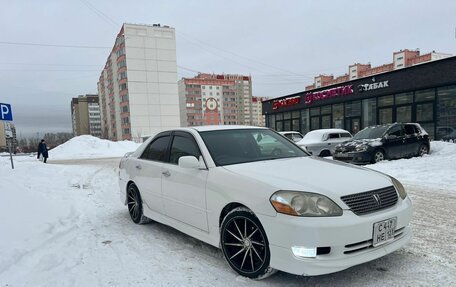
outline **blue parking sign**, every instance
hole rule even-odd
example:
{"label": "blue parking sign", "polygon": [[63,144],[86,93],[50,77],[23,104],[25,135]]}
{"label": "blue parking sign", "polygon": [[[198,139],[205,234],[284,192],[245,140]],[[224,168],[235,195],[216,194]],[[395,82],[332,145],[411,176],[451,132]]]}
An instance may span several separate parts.
{"label": "blue parking sign", "polygon": [[0,103],[0,120],[7,121],[11,121],[13,120],[11,106],[12,105],[8,104]]}

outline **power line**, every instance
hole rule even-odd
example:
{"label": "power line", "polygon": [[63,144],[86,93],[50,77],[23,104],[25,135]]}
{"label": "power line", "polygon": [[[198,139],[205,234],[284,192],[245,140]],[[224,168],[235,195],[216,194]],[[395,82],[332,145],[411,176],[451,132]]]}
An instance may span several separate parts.
{"label": "power line", "polygon": [[81,2],[87,6],[88,8],[94,12],[102,19],[106,22],[115,26],[116,27],[120,26],[119,25],[119,24],[107,15],[98,9],[89,2],[85,0],[80,0],[80,2]]}
{"label": "power line", "polygon": [[40,66],[64,66],[73,67],[71,66],[79,67],[97,66],[97,67],[101,65],[89,64],[54,64],[36,63],[28,63],[10,62],[0,62],[0,65],[21,65]]}
{"label": "power line", "polygon": [[50,47],[67,48],[71,48],[90,49],[112,49],[112,47],[102,46],[97,46],[77,45],[71,45],[53,44],[39,43],[19,42],[14,42],[0,41],[0,44],[6,45],[10,45],[29,46],[37,46]]}

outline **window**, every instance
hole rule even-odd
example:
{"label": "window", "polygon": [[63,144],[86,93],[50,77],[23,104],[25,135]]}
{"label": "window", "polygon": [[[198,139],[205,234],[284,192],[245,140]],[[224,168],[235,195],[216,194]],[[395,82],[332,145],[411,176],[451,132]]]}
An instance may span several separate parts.
{"label": "window", "polygon": [[181,135],[176,135],[173,140],[170,155],[170,163],[174,164],[178,164],[178,161],[180,157],[185,156],[195,156],[198,160],[201,154],[199,149],[197,145],[193,139],[189,137],[179,136]]}
{"label": "window", "polygon": [[146,148],[141,156],[142,159],[144,159],[156,161],[160,161],[164,162],[166,159],[166,152],[168,145],[170,136],[164,136],[156,139],[147,146],[149,147]]}
{"label": "window", "polygon": [[398,105],[412,103],[413,101],[413,92],[408,92],[410,93],[403,93],[395,95],[395,104]]}
{"label": "window", "polygon": [[352,137],[350,133],[341,133],[340,136],[342,138],[351,138]]}
{"label": "window", "polygon": [[341,136],[337,133],[331,133],[329,134],[328,135],[328,139],[333,139],[338,138]]}
{"label": "window", "polygon": [[415,102],[430,101],[434,100],[435,98],[435,90],[433,89],[428,89],[426,90],[416,91],[415,94]]}
{"label": "window", "polygon": [[349,117],[360,116],[361,114],[361,101],[356,101],[352,102],[346,103],[345,108],[345,117]]}
{"label": "window", "polygon": [[333,123],[333,127],[336,128],[343,128],[344,124],[344,113],[343,104],[337,104],[333,105],[332,109],[333,115],[332,113]]}
{"label": "window", "polygon": [[390,106],[394,105],[394,99],[393,95],[389,95],[387,96],[379,97],[378,100],[378,106],[381,107],[386,106]]}
{"label": "window", "polygon": [[438,99],[436,113],[438,114],[437,129],[436,139],[451,140],[453,141],[456,140],[456,85],[452,85],[454,86],[449,86],[438,88]]}
{"label": "window", "polygon": [[371,126],[376,124],[377,120],[377,107],[376,100],[377,99],[373,98],[371,99],[367,99],[363,100],[363,127],[366,127]]}
{"label": "window", "polygon": [[418,133],[417,127],[415,125],[411,125],[409,124],[404,126],[405,132],[406,135],[410,136]]}
{"label": "window", "polygon": [[427,121],[432,121],[433,119],[433,103],[427,103],[425,104],[417,104],[416,107],[416,119],[418,122]]}
{"label": "window", "polygon": [[401,125],[397,125],[395,126],[394,126],[389,130],[388,135],[393,136],[400,137],[404,135],[403,130]]}

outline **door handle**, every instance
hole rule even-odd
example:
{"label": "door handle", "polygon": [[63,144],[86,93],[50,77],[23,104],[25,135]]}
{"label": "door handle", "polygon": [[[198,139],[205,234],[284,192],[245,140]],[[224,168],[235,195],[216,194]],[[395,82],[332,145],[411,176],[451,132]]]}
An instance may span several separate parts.
{"label": "door handle", "polygon": [[134,166],[136,167],[136,169],[140,170],[143,168],[141,167],[143,166],[139,165]]}
{"label": "door handle", "polygon": [[163,171],[162,174],[167,177],[169,177],[171,175],[169,171],[167,170],[168,171]]}

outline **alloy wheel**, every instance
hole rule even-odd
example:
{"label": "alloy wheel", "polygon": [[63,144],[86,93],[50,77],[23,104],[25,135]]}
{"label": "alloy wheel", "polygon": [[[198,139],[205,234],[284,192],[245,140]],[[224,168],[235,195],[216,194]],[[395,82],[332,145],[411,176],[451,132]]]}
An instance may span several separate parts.
{"label": "alloy wheel", "polygon": [[251,274],[255,273],[264,268],[267,258],[266,239],[262,230],[257,224],[247,217],[238,216],[231,219],[226,224],[222,236],[222,247],[226,258],[234,269],[240,273]]}
{"label": "alloy wheel", "polygon": [[376,153],[375,151],[374,158],[374,162],[376,163],[384,160],[384,153],[381,151],[377,151]]}
{"label": "alloy wheel", "polygon": [[422,145],[421,147],[420,145],[419,156],[423,156],[423,155],[428,153],[428,149],[426,145]]}
{"label": "alloy wheel", "polygon": [[136,223],[140,221],[142,213],[141,208],[141,201],[138,192],[134,186],[130,186],[128,189],[128,202],[127,204],[129,212],[130,215],[132,220]]}

